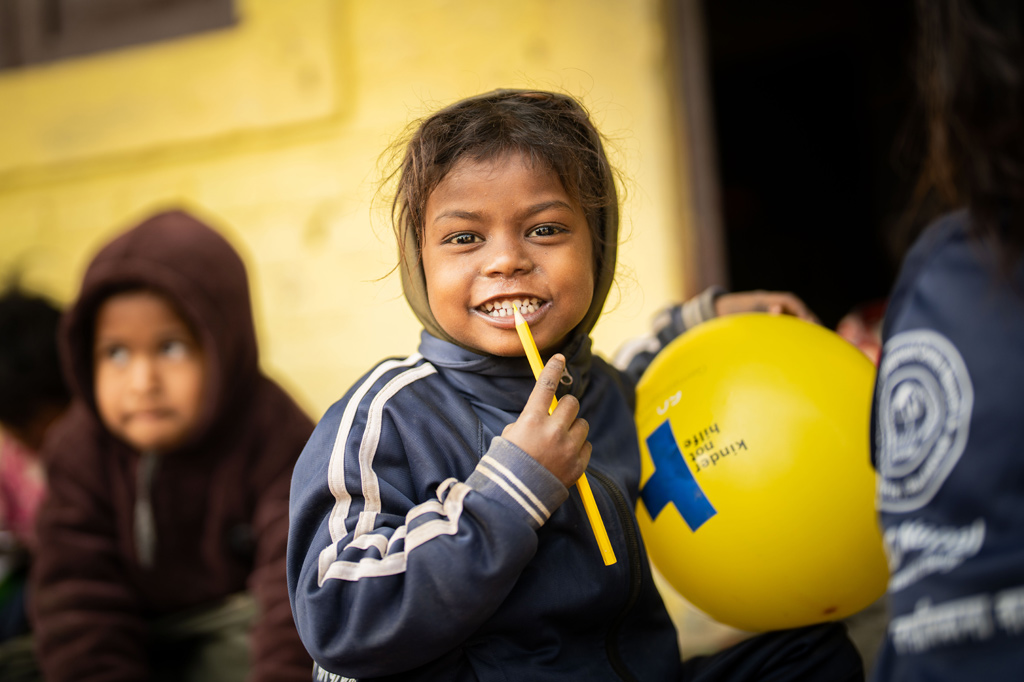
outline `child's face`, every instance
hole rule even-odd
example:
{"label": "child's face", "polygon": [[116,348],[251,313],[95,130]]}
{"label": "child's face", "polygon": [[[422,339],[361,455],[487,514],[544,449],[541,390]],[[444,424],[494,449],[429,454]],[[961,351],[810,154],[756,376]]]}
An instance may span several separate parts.
{"label": "child's face", "polygon": [[100,306],[96,317],[94,351],[95,398],[101,418],[111,432],[139,451],[164,452],[180,444],[195,426],[199,418],[204,380],[204,359],[202,351],[192,331],[163,296],[150,291],[133,291],[111,296]]}
{"label": "child's face", "polygon": [[504,356],[524,355],[512,314],[512,302],[517,300],[541,351],[555,349],[569,332],[583,320],[590,306],[594,288],[593,247],[588,223],[580,205],[569,197],[556,175],[543,165],[531,165],[519,154],[486,161],[462,160],[447,174],[427,199],[422,249],[422,260],[431,312],[444,330],[462,344],[488,354]]}

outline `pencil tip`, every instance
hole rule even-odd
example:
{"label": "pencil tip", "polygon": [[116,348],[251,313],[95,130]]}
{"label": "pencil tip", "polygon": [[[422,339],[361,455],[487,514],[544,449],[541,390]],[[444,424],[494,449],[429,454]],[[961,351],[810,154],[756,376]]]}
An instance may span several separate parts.
{"label": "pencil tip", "polygon": [[513,305],[514,317],[516,324],[521,324],[525,323],[525,319],[518,309],[518,306]]}

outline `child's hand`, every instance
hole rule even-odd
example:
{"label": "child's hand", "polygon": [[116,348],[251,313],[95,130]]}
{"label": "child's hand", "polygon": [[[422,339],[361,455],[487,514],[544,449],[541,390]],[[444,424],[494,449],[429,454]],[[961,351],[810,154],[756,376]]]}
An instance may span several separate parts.
{"label": "child's hand", "polygon": [[526,452],[551,472],[569,489],[583,474],[591,456],[592,446],[586,439],[589,431],[589,425],[585,420],[577,417],[580,405],[577,399],[570,395],[563,397],[552,414],[547,414],[565,365],[564,357],[557,353],[546,364],[519,418],[504,428],[502,436]]}
{"label": "child's hand", "polygon": [[774,314],[788,314],[817,324],[821,323],[801,299],[789,292],[775,292],[756,290],[756,291],[729,293],[718,296],[715,300],[715,310],[717,316],[746,312],[768,312]]}

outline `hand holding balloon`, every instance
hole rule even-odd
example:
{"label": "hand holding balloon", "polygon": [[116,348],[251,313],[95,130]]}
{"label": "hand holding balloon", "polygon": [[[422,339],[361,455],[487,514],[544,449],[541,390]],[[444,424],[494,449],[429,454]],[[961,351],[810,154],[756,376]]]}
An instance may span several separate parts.
{"label": "hand holding balloon", "polygon": [[717,316],[722,316],[746,312],[765,312],[773,314],[786,314],[819,324],[819,320],[800,298],[789,292],[780,292],[755,290],[752,291],[722,294],[715,298],[715,311]]}

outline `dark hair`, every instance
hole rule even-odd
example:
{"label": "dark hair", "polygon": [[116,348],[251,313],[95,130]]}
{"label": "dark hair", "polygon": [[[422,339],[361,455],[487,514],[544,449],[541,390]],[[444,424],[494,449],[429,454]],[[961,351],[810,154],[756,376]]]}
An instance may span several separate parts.
{"label": "dark hair", "polygon": [[966,205],[971,209],[973,234],[983,239],[994,239],[1000,246],[1005,267],[1011,267],[1024,251],[1024,22],[1024,10],[1019,2],[1003,0],[918,0],[918,43],[917,76],[925,116],[927,152],[912,206],[916,209],[930,205],[934,211]]}
{"label": "dark hair", "polygon": [[[400,245],[405,245],[408,232],[415,234],[417,247],[421,246],[427,197],[459,161],[467,158],[476,161],[491,160],[511,153],[525,155],[531,163],[543,163],[556,174],[568,195],[579,203],[586,216],[594,244],[595,272],[601,268],[602,232],[600,228],[608,213],[618,211],[613,171],[605,154],[601,137],[581,104],[569,96],[550,92],[521,90],[498,90],[462,100],[419,121],[404,147],[404,157],[394,173],[398,178],[392,209],[392,222]],[[403,246],[401,254],[403,260],[409,257]]]}
{"label": "dark hair", "polygon": [[61,312],[55,305],[41,297],[30,295],[13,286],[0,296],[0,422],[19,428],[27,428],[42,409],[54,406],[63,407],[70,401],[70,393],[61,371],[57,348],[57,333]]}

